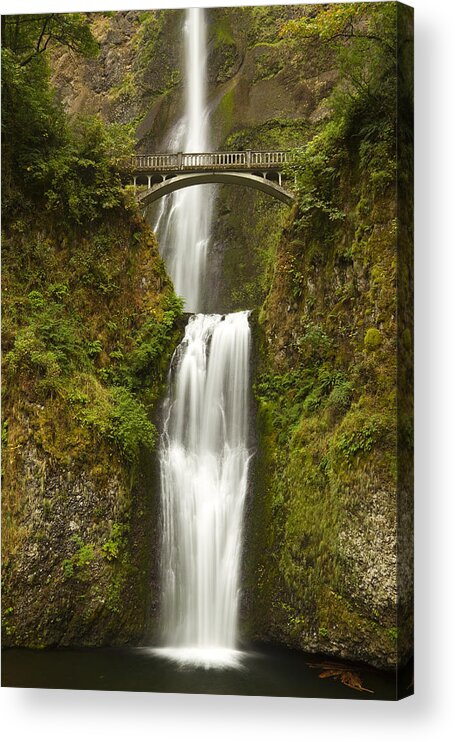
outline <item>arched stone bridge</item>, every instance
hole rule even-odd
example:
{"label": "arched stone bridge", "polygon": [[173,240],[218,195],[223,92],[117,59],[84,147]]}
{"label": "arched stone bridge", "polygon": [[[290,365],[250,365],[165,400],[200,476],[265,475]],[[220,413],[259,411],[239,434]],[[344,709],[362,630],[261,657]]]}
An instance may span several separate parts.
{"label": "arched stone bridge", "polygon": [[287,151],[246,151],[238,152],[187,153],[139,155],[133,156],[133,180],[135,188],[146,185],[146,190],[137,190],[137,197],[140,204],[146,206],[165,195],[186,187],[194,185],[217,183],[224,183],[248,186],[266,193],[289,205],[294,202],[294,194],[282,184],[282,172],[290,157]]}

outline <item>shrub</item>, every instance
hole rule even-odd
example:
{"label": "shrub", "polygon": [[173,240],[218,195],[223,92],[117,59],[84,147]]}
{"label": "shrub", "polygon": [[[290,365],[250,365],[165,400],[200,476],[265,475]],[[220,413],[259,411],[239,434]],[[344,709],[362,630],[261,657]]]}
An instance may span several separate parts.
{"label": "shrub", "polygon": [[144,405],[135,398],[130,391],[123,387],[112,388],[112,399],[113,405],[111,413],[109,436],[117,443],[125,457],[129,460],[136,460],[141,445],[152,449],[156,436],[156,429],[148,418]]}
{"label": "shrub", "polygon": [[75,536],[71,539],[78,547],[77,551],[69,558],[65,559],[62,564],[64,576],[67,578],[71,578],[77,576],[82,579],[84,578],[84,570],[92,562],[95,557],[94,544],[85,544],[79,536]]}
{"label": "shrub", "polygon": [[110,538],[102,545],[102,552],[107,561],[111,561],[117,559],[122,545],[125,527],[118,523],[114,523],[112,527]]}
{"label": "shrub", "polygon": [[370,451],[381,444],[385,443],[390,432],[389,421],[387,416],[379,414],[372,414],[368,415],[364,412],[355,411],[346,415],[345,422],[346,429],[334,440],[334,446],[343,456],[350,466],[354,458]]}
{"label": "shrub", "polygon": [[27,296],[32,310],[27,323],[18,331],[12,349],[6,355],[5,360],[7,365],[14,371],[31,371],[46,385],[61,374],[70,372],[77,358],[84,366],[85,356],[82,350],[81,338],[74,318],[67,315],[62,305],[47,301],[39,291],[33,291]]}
{"label": "shrub", "polygon": [[307,323],[304,334],[297,341],[297,348],[303,362],[307,364],[316,364],[321,363],[329,356],[333,346],[333,342],[321,326],[313,323]]}
{"label": "shrub", "polygon": [[335,383],[328,399],[328,405],[333,408],[343,411],[350,407],[354,391],[354,387],[353,383],[342,378]]}

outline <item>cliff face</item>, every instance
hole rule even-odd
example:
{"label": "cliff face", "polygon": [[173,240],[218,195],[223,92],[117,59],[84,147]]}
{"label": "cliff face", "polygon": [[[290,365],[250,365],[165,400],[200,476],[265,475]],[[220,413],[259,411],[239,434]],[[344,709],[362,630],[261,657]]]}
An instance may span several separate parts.
{"label": "cliff face", "polygon": [[136,213],[121,208],[87,229],[66,227],[47,217],[23,214],[5,227],[3,242],[4,351],[3,442],[3,640],[6,645],[39,646],[138,642],[146,630],[150,604],[157,597],[151,588],[152,545],[158,495],[149,470],[156,431],[149,418],[162,389],[171,353],[180,334],[173,325],[179,310],[152,234]]}
{"label": "cliff face", "polygon": [[[99,114],[106,121],[130,125],[136,129],[138,139],[149,133],[151,124],[156,118],[161,121],[160,127],[167,127],[168,103],[173,111],[176,107],[181,83],[181,25],[183,21],[183,12],[168,10],[87,14],[92,31],[99,44],[99,53],[95,60],[82,60],[67,48],[58,48],[53,51],[52,67],[53,71],[52,78],[60,99],[69,115]],[[144,146],[147,150],[147,138]]]}
{"label": "cliff face", "polygon": [[[304,145],[329,115],[327,99],[337,83],[339,76],[332,51],[319,43],[308,43],[309,54],[302,59],[282,33],[283,25],[289,21],[307,17],[312,12],[309,6],[279,6],[267,8],[231,8],[211,10],[209,14],[209,61],[212,109],[211,119],[213,136],[217,147],[222,150],[269,149],[288,149]],[[212,311],[232,311],[260,306],[267,295],[275,268],[276,250],[289,209],[281,204],[248,188],[219,187],[218,191],[207,285],[217,285],[217,307],[206,297],[205,309]]]}
{"label": "cliff face", "polygon": [[324,239],[309,226],[303,231],[295,221],[288,226],[277,251],[275,275],[259,321],[259,364],[255,386],[260,422],[259,472],[256,508],[251,515],[251,553],[246,614],[249,628],[253,635],[315,651],[322,651],[386,666],[395,664],[397,657],[397,523],[396,290],[396,253],[395,202],[392,191],[372,199],[353,162],[343,168],[348,187],[344,194],[346,223],[327,232]]}

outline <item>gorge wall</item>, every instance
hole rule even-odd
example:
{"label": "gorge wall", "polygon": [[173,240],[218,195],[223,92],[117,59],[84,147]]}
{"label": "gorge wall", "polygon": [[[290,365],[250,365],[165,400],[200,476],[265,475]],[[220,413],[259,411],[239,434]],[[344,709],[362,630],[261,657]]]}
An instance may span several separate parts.
{"label": "gorge wall", "polygon": [[5,645],[34,646],[137,642],[144,635],[153,594],[150,590],[150,523],[157,520],[149,454],[157,433],[149,418],[163,387],[171,354],[181,332],[175,324],[180,310],[157,249],[155,238],[137,215],[121,208],[86,230],[56,223],[48,217],[23,212],[6,227],[3,240],[5,317],[3,329],[4,354],[3,493],[3,639]]}

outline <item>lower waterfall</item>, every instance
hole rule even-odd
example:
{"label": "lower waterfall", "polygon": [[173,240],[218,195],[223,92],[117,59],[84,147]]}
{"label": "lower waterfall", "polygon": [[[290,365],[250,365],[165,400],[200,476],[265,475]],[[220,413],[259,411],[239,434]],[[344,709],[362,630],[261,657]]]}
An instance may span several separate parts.
{"label": "lower waterfall", "polygon": [[247,311],[225,315],[196,315],[190,318],[183,341],[177,349],[171,367],[166,413],[160,448],[162,515],[161,577],[162,581],[162,635],[165,648],[160,651],[179,660],[208,665],[236,663],[237,633],[243,509],[246,494],[249,459],[248,443],[250,330]]}

